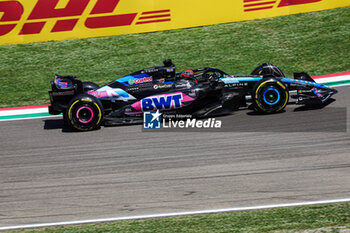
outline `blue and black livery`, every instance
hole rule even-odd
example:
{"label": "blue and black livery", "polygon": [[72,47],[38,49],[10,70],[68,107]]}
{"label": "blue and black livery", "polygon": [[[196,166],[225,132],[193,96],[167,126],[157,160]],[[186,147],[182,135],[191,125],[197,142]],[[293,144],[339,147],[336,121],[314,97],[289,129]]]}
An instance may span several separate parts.
{"label": "blue and black livery", "polygon": [[[91,82],[83,82],[72,76],[62,76],[56,75],[55,79],[51,84],[49,113],[53,115],[63,113],[64,120],[69,126],[82,131],[97,129],[101,124],[108,125],[121,125],[141,123],[143,112],[151,109],[155,111],[159,110],[163,114],[189,114],[197,118],[210,117],[228,114],[236,110],[249,107],[259,113],[275,113],[283,111],[291,98],[297,99],[294,103],[315,106],[326,105],[337,90],[315,82],[307,73],[294,73],[294,79],[286,78],[280,69],[269,63],[265,63],[258,67],[249,75],[240,76],[230,75],[217,68],[208,67],[176,73],[176,66],[169,60],[165,60],[163,66],[153,67],[141,70],[113,81],[105,86],[101,87]],[[248,96],[252,96],[250,104]]]}

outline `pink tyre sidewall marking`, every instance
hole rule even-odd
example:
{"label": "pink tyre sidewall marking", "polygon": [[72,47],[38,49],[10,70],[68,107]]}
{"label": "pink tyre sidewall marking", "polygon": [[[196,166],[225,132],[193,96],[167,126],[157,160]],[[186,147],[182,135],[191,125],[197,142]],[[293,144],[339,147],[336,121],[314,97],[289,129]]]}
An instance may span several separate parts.
{"label": "pink tyre sidewall marking", "polygon": [[[84,106],[84,107],[79,108],[76,114],[76,117],[79,121],[80,122],[85,124],[91,122],[94,116],[94,114],[91,108],[89,107]],[[90,119],[86,121],[84,121],[79,118],[79,114],[81,110],[84,110],[82,109],[86,109],[90,111],[91,115]]]}

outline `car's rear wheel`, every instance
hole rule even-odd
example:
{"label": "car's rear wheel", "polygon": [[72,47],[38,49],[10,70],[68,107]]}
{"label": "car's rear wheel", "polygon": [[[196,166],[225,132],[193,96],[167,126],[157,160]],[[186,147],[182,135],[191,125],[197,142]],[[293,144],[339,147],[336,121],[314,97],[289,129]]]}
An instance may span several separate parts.
{"label": "car's rear wheel", "polygon": [[269,79],[263,79],[255,84],[252,95],[253,103],[256,110],[260,112],[267,113],[274,113],[281,112],[286,106],[288,102],[289,98],[289,94],[286,86],[281,82],[275,79],[271,78]]}
{"label": "car's rear wheel", "polygon": [[80,94],[71,100],[65,113],[66,114],[65,118],[68,125],[80,131],[87,131],[97,129],[99,128],[102,122],[103,118],[103,107],[101,103],[98,99],[93,96],[86,94]]}

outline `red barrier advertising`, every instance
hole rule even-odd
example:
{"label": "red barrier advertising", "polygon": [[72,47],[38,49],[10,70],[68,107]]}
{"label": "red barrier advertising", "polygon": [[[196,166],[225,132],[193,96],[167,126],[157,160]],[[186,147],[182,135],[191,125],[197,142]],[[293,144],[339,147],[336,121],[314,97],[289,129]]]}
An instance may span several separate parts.
{"label": "red barrier advertising", "polygon": [[9,44],[39,42],[45,41],[106,36],[147,32],[191,27],[272,17],[291,14],[323,10],[340,7],[350,6],[350,0],[219,0],[215,1],[207,0],[87,0],[0,0],[0,44]]}

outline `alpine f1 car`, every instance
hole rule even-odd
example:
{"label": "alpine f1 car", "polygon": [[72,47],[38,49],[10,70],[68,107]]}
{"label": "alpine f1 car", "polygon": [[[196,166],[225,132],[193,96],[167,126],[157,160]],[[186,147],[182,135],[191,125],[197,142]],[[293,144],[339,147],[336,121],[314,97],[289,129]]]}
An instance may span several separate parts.
{"label": "alpine f1 car", "polygon": [[203,118],[228,114],[233,111],[247,106],[247,96],[251,96],[252,104],[250,105],[255,111],[263,113],[275,113],[283,111],[291,97],[296,99],[296,104],[313,105],[323,105],[338,91],[330,87],[316,83],[306,72],[294,73],[294,79],[286,78],[282,71],[270,63],[265,63],[255,69],[250,75],[238,76],[229,75],[220,69],[208,67],[176,73],[176,66],[169,60],[165,60],[163,66],[144,69],[118,79],[102,87],[92,82],[83,82],[75,77],[56,75],[51,84],[49,113],[55,115],[62,113],[64,120],[69,126],[81,131],[93,130],[99,128],[101,124],[107,125],[121,125],[141,123],[143,112],[159,111],[165,114],[189,114],[197,118]]}

